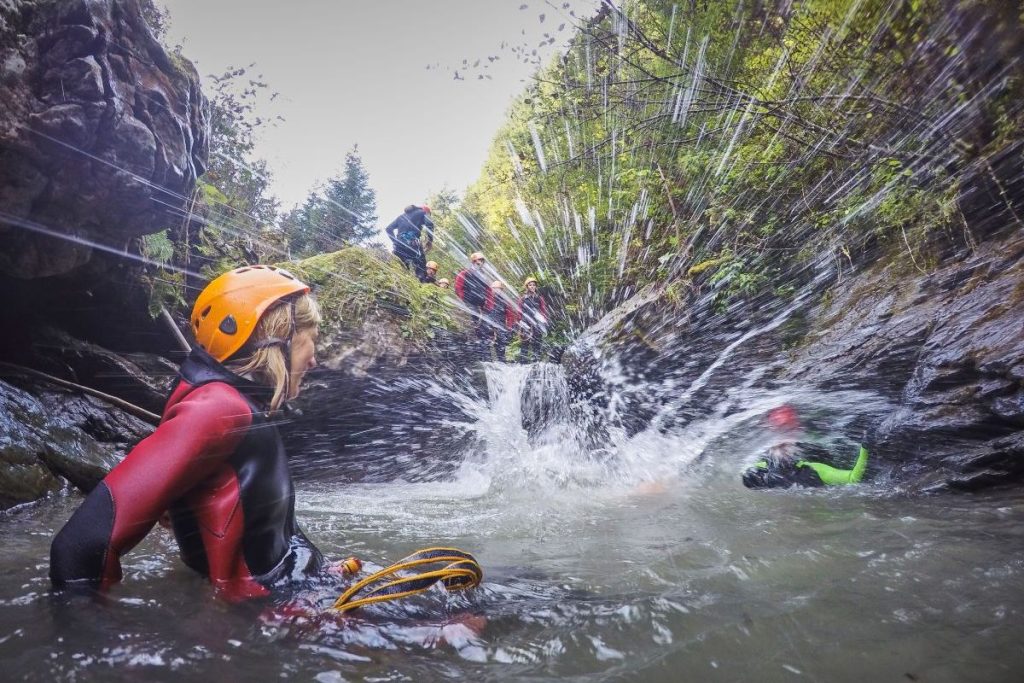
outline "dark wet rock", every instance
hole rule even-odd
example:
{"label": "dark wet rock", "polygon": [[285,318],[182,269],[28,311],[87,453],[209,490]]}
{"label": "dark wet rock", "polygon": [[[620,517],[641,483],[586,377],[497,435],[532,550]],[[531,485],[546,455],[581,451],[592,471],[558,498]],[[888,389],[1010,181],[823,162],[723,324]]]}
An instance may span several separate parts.
{"label": "dark wet rock", "polygon": [[411,481],[433,480],[452,472],[471,443],[467,439],[468,426],[472,421],[465,404],[456,397],[479,395],[474,385],[476,375],[467,368],[435,364],[420,358],[400,367],[382,365],[365,372],[354,373],[347,368],[314,370],[307,377],[302,394],[293,404],[299,413],[287,416],[281,431],[291,457],[291,469],[297,478],[336,481],[388,481],[399,478]]}
{"label": "dark wet rock", "polygon": [[42,461],[42,455],[49,449],[44,432],[39,428],[47,421],[43,407],[33,396],[0,381],[0,510],[40,498],[60,488],[62,483]]}
{"label": "dark wet rock", "polygon": [[524,383],[520,401],[522,420],[522,426],[531,437],[538,435],[546,428],[551,425],[564,423],[569,418],[568,391],[564,376],[558,366],[548,363],[535,363],[530,366]]}
{"label": "dark wet rock", "polygon": [[573,404],[604,420],[614,417],[629,434],[653,425],[668,430],[729,403],[729,390],[738,386],[768,389],[783,386],[836,390],[861,389],[884,398],[894,409],[878,423],[866,425],[865,438],[882,468],[911,488],[967,490],[1024,480],[1024,457],[1020,445],[1024,416],[1024,228],[1001,196],[1024,206],[1024,175],[1019,146],[996,158],[993,170],[970,181],[960,202],[976,211],[978,230],[970,242],[946,247],[943,262],[929,273],[918,273],[897,253],[837,282],[824,277],[802,305],[785,317],[787,302],[751,302],[721,312],[713,308],[709,291],[698,284],[682,298],[654,286],[619,307],[594,327],[564,357]]}
{"label": "dark wet rock", "polygon": [[290,270],[314,288],[324,318],[317,346],[319,367],[307,376],[303,391],[295,404],[300,414],[293,415],[282,431],[292,457],[292,469],[299,478],[360,480],[423,479],[451,470],[465,448],[463,423],[469,419],[454,395],[484,391],[466,340],[467,323],[453,304],[450,293],[419,282],[389,255],[354,246],[288,265]]}
{"label": "dark wet rock", "polygon": [[786,347],[791,331],[782,324],[791,318],[779,317],[778,307],[762,307],[751,301],[720,312],[714,305],[715,287],[692,286],[680,295],[662,287],[651,286],[609,313],[564,354],[561,362],[566,368],[574,417],[599,438],[609,426],[619,427],[629,436],[656,423],[660,429],[667,430],[709,413],[726,392],[756,376],[769,376],[782,361],[778,351]]}
{"label": "dark wet rock", "polygon": [[62,488],[66,481],[84,491],[91,490],[124,455],[129,448],[151,431],[150,426],[98,400],[39,384],[34,380],[8,378],[0,381],[0,508],[7,508],[37,499]]}
{"label": "dark wet rock", "polygon": [[880,265],[834,288],[832,301],[814,312],[815,328],[791,359],[784,377],[829,386],[852,386],[884,391],[903,408],[878,428],[879,446],[912,471],[934,467],[926,476],[932,490],[944,480],[953,488],[976,488],[985,483],[1014,480],[1024,473],[1018,439],[1022,425],[1022,382],[1018,368],[1024,355],[1024,233],[1017,232],[1003,239],[993,239],[927,275],[912,276],[896,271],[896,264]]}
{"label": "dark wet rock", "polygon": [[118,397],[151,412],[160,414],[177,376],[178,366],[165,358],[152,354],[141,353],[122,355],[93,344],[79,340],[60,330],[48,327],[33,331],[31,367],[53,375]]}
{"label": "dark wet rock", "polygon": [[[19,278],[36,278],[73,273],[97,256],[90,241],[121,251],[136,237],[164,229],[175,220],[174,207],[179,206],[205,168],[208,149],[205,104],[195,69],[185,60],[165,52],[142,19],[137,0],[63,0],[59,2],[9,0],[0,4],[0,210],[13,217],[0,225],[0,272]],[[41,226],[57,236],[43,234],[29,226]]]}

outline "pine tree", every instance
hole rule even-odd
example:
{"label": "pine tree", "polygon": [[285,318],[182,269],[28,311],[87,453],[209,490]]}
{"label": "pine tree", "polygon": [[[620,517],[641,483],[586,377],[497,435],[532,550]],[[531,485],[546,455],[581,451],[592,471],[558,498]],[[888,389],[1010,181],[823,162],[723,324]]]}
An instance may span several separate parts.
{"label": "pine tree", "polygon": [[330,179],[321,187],[311,192],[302,206],[296,207],[282,218],[281,228],[288,236],[290,250],[293,257],[301,257],[338,250],[347,244],[361,242],[377,234],[375,192],[369,185],[369,178],[358,152],[358,146],[354,146],[346,155],[344,172],[340,176]]}
{"label": "pine tree", "polygon": [[353,242],[362,242],[377,233],[376,199],[375,192],[369,185],[369,177],[364,167],[356,145],[346,155],[344,172],[342,176],[328,181],[324,193],[325,206],[324,211],[325,225],[331,228],[331,233]]}

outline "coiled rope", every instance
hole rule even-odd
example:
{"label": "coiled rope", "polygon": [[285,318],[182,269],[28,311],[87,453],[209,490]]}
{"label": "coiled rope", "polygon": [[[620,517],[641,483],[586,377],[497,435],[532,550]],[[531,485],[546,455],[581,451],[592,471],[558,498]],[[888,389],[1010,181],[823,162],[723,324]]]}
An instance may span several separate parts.
{"label": "coiled rope", "polygon": [[[369,604],[400,599],[425,592],[439,581],[449,592],[477,587],[483,579],[483,570],[472,554],[455,548],[432,547],[419,550],[391,565],[359,581],[346,590],[333,605],[333,609],[344,612]],[[407,575],[399,575],[401,571],[423,568],[430,565],[445,565],[438,568]]]}

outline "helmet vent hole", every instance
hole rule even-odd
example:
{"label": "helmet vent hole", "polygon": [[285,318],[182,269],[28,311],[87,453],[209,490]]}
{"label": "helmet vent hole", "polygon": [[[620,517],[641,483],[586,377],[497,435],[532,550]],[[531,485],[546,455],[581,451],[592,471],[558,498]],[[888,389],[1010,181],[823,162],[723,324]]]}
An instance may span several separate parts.
{"label": "helmet vent hole", "polygon": [[223,334],[233,335],[237,333],[238,329],[237,323],[235,319],[232,315],[227,315],[221,322],[218,328]]}
{"label": "helmet vent hole", "polygon": [[206,318],[209,314],[212,308],[212,306],[207,306],[201,311],[199,319],[197,319],[197,323],[198,325],[198,320],[201,320]]}

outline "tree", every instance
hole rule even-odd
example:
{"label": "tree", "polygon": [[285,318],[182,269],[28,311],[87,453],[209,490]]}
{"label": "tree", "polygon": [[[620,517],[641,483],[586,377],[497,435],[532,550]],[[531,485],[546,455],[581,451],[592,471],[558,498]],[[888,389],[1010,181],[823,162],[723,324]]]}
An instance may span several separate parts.
{"label": "tree", "polygon": [[362,242],[377,234],[376,221],[377,221],[375,192],[369,185],[369,177],[364,167],[356,145],[346,155],[344,172],[342,176],[327,181],[324,191],[324,225],[331,233],[349,241]]}
{"label": "tree", "polygon": [[369,185],[369,179],[356,145],[346,155],[344,172],[311,192],[304,203],[288,212],[281,221],[281,229],[287,237],[290,250],[293,256],[307,256],[337,250],[349,243],[362,242],[377,234],[375,192]]}

